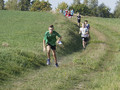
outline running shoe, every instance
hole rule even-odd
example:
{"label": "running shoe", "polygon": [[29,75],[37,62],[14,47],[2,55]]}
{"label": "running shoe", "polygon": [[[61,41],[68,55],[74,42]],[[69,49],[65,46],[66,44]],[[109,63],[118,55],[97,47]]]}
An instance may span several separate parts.
{"label": "running shoe", "polygon": [[58,67],[59,67],[58,63],[56,63],[55,66]]}
{"label": "running shoe", "polygon": [[47,59],[47,65],[50,65],[50,59]]}
{"label": "running shoe", "polygon": [[86,48],[83,48],[84,51]]}

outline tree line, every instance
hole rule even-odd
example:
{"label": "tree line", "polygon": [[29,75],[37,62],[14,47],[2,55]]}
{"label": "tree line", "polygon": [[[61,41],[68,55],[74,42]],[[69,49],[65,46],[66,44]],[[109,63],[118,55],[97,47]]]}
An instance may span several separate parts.
{"label": "tree line", "polygon": [[[75,13],[80,13],[82,15],[94,16],[99,17],[109,18],[118,17],[116,18],[120,17],[120,0],[116,2],[118,3],[117,4],[114,12],[112,13],[109,11],[112,10],[103,3],[99,5],[98,2],[99,4],[98,0],[84,0],[82,4],[81,1],[82,0],[73,0],[73,4],[69,6],[69,10],[73,9]],[[64,10],[67,8],[68,8],[68,7],[67,3],[63,2],[59,4],[58,7],[59,9]]]}
{"label": "tree line", "polygon": [[[73,9],[75,13],[79,12],[83,15],[86,15],[100,17],[111,18],[113,17],[120,18],[120,0],[118,1],[117,2],[116,7],[113,13],[110,12],[110,8],[108,7],[103,3],[99,5],[97,4],[99,3],[98,0],[84,0],[82,4],[81,1],[82,0],[73,0],[73,3],[69,6],[67,3],[63,2],[58,5],[57,9],[65,10],[66,9]],[[5,4],[4,0],[0,0],[0,10],[14,10],[29,11],[48,11],[52,10],[51,6],[51,2],[50,4],[49,0],[45,1],[46,0],[31,0],[33,1],[29,0],[8,0]]]}
{"label": "tree line", "polygon": [[4,0],[0,0],[0,10],[13,10],[28,11],[48,11],[52,10],[51,5],[49,2],[50,1],[40,0],[42,1],[36,0],[31,0],[33,1],[29,0],[9,0],[5,3],[4,4]]}

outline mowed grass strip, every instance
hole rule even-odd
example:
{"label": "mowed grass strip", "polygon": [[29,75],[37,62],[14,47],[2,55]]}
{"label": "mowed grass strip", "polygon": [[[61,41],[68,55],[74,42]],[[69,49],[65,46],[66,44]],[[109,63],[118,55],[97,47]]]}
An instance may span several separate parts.
{"label": "mowed grass strip", "polygon": [[[119,31],[120,25],[119,27],[120,22],[119,19],[102,18],[90,17],[86,17],[85,16],[86,20],[87,18],[92,27],[94,27],[96,30],[105,35],[106,39],[105,44],[108,46],[104,49],[106,50],[106,54],[104,56],[101,61],[100,67],[98,68],[96,72],[92,73],[88,76],[88,80],[91,80],[85,83],[86,84],[86,88],[84,89],[91,90],[119,90],[120,88],[119,84],[120,78],[119,79],[120,72],[119,74],[120,68],[119,70],[120,64],[119,66],[120,60],[120,50],[119,52],[120,48],[120,39],[119,34],[120,36],[120,29]],[[99,37],[101,37],[100,35]]]}

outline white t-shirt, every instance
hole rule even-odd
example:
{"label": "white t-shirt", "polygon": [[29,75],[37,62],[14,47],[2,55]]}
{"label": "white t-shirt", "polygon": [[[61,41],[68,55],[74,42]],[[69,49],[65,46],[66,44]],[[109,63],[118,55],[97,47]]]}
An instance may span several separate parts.
{"label": "white t-shirt", "polygon": [[88,34],[85,33],[89,31],[88,30],[87,28],[80,28],[81,33],[82,31],[81,37],[88,37]]}

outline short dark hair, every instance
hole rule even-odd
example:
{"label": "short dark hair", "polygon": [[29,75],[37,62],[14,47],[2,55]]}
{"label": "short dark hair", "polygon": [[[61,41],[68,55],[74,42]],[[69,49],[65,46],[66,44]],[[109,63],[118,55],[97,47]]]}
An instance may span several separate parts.
{"label": "short dark hair", "polygon": [[85,22],[88,22],[88,20],[85,20]]}
{"label": "short dark hair", "polygon": [[54,26],[52,25],[48,26],[51,28],[54,28]]}

